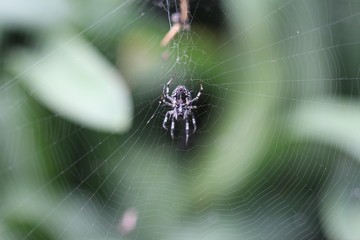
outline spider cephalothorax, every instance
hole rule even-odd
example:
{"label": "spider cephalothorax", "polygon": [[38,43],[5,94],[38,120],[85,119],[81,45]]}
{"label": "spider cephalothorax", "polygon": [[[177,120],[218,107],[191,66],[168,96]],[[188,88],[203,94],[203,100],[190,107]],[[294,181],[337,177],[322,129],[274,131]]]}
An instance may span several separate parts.
{"label": "spider cephalothorax", "polygon": [[188,120],[191,116],[193,127],[193,132],[195,132],[197,127],[195,118],[193,114],[192,109],[196,109],[198,107],[191,105],[198,100],[200,96],[203,89],[202,85],[202,81],[200,81],[200,89],[198,93],[194,99],[192,99],[190,91],[186,87],[182,85],[177,86],[172,93],[170,97],[169,92],[169,86],[172,80],[174,79],[175,75],[168,81],[163,90],[162,101],[164,104],[173,108],[172,110],[166,112],[165,117],[163,123],[163,128],[167,129],[166,124],[169,118],[171,118],[171,130],[170,128],[171,137],[174,138],[175,121],[180,120],[184,120],[185,122],[186,143],[187,145],[189,134],[189,124]]}

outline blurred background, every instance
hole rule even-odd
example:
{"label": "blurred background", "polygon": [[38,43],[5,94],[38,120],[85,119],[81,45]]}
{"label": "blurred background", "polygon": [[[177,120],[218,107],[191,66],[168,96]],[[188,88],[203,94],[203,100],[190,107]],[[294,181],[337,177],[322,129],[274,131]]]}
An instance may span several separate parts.
{"label": "blurred background", "polygon": [[[181,0],[30,0],[1,0],[0,6],[0,239],[68,240],[91,239],[340,239],[360,239],[360,2],[356,0],[210,0],[188,0],[188,28],[181,29],[164,47],[159,44],[173,25],[173,14],[181,11]],[[165,115],[171,108],[159,103],[164,85],[176,74],[170,86],[170,93],[177,85],[185,85],[194,97],[199,90],[202,79],[204,90],[194,112],[198,127],[185,145],[185,123],[177,120],[174,141],[162,125]]]}

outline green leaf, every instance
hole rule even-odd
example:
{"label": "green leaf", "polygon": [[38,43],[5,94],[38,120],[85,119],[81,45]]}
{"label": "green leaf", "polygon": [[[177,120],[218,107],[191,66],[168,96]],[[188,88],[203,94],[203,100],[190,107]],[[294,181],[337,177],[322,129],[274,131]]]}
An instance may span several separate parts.
{"label": "green leaf", "polygon": [[318,140],[336,146],[340,147],[348,152],[357,156],[357,159],[360,159],[360,153],[359,149],[360,141],[360,114],[359,103],[358,101],[344,100],[339,99],[329,103],[327,99],[314,99],[313,103],[304,105],[298,108],[299,110],[294,112],[292,116],[292,128],[294,133],[300,138]]}
{"label": "green leaf", "polygon": [[11,69],[13,70],[17,78],[21,78],[24,85],[37,100],[54,112],[72,121],[90,128],[108,132],[122,132],[128,130],[131,124],[133,107],[130,92],[119,72],[112,66],[90,45],[83,39],[79,35],[62,33],[49,39],[41,56],[27,52],[23,52],[13,58]]}
{"label": "green leaf", "polygon": [[360,239],[360,183],[359,185],[360,180],[359,176],[360,166],[355,162],[351,161],[345,156],[344,158],[340,159],[339,164],[336,168],[335,174],[332,176],[332,180],[329,182],[328,187],[322,194],[321,203],[321,217],[325,231],[329,238],[330,239],[349,240],[356,239]]}
{"label": "green leaf", "polygon": [[0,0],[0,27],[4,25],[13,25],[25,27],[54,27],[54,25],[61,24],[64,20],[66,15],[68,15],[68,6],[66,1],[60,0],[34,0],[30,1],[24,0]]}

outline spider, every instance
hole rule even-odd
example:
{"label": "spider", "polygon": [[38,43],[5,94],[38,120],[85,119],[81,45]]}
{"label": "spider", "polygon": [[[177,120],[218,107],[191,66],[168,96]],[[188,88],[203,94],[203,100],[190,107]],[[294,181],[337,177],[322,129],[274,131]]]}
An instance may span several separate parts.
{"label": "spider", "polygon": [[164,85],[163,92],[161,99],[164,104],[173,108],[173,109],[166,112],[164,120],[162,125],[164,129],[169,130],[166,126],[167,121],[171,118],[171,128],[170,133],[173,140],[174,138],[175,121],[181,120],[185,120],[185,126],[186,140],[185,144],[187,145],[189,136],[189,118],[191,115],[193,127],[193,134],[197,129],[195,117],[192,110],[197,108],[197,106],[193,106],[192,104],[197,101],[201,95],[203,88],[201,79],[200,84],[200,89],[195,98],[192,98],[189,90],[185,86],[181,85],[177,86],[173,91],[170,97],[169,92],[169,86],[176,75],[173,75],[171,79]]}

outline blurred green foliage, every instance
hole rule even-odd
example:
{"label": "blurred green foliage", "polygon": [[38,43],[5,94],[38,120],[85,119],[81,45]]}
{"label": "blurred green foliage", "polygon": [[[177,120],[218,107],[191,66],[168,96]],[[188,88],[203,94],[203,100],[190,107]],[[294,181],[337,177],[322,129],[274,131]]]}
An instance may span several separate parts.
{"label": "blurred green foliage", "polygon": [[[160,42],[169,27],[167,12],[159,6],[160,1],[40,0],[33,1],[3,0],[0,4],[0,132],[0,170],[2,178],[0,185],[0,239],[280,239],[359,239],[360,211],[359,151],[360,121],[358,75],[359,60],[358,49],[360,3],[353,1],[338,1],[332,0],[308,1],[256,0],[190,1],[192,12],[196,6],[191,31],[180,33],[166,49],[160,47]],[[189,146],[183,146],[180,137],[173,143],[161,126],[163,110],[155,111],[163,85],[176,72],[178,79],[190,79],[186,84],[196,91],[199,79],[203,79],[205,89],[197,116],[201,133],[193,135]],[[122,225],[123,215],[128,209],[136,209],[137,225],[127,233]],[[156,115],[150,124],[146,124],[154,112],[161,116]]]}

